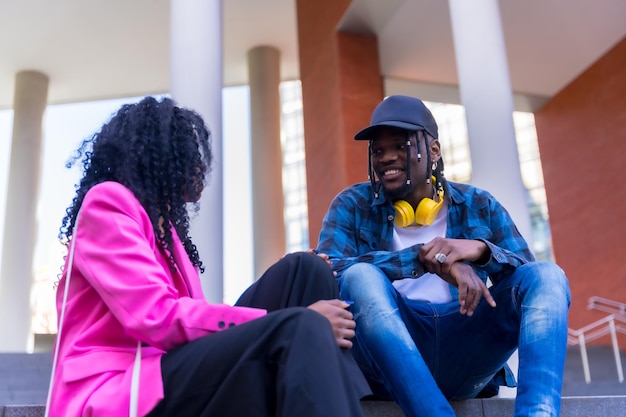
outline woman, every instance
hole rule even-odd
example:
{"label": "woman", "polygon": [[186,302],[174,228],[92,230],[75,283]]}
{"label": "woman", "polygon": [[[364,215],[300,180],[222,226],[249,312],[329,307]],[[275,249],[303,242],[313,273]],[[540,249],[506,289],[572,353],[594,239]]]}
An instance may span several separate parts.
{"label": "woman", "polygon": [[369,391],[347,349],[354,334],[354,322],[345,302],[337,300],[337,290],[332,272],[324,259],[308,253],[290,254],[271,267],[244,295],[235,306],[208,303],[203,296],[198,273],[204,268],[189,234],[189,205],[199,201],[212,160],[209,131],[197,113],[176,106],[172,100],[147,97],[136,104],[124,105],[100,131],[82,144],[74,161],[82,157],[84,172],[74,199],[63,220],[60,235],[69,242],[70,251],[57,291],[59,325],[48,410],[51,416],[120,416],[129,414],[133,369],[138,369],[138,416],[362,416],[359,399]]}

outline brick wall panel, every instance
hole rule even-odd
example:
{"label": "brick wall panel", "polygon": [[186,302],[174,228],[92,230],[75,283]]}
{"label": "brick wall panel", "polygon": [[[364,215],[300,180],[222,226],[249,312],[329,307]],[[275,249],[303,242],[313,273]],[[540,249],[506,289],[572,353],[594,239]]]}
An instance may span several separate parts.
{"label": "brick wall panel", "polygon": [[[603,317],[606,313],[586,310],[589,296],[599,296],[626,303],[626,264],[623,259],[626,245],[626,169],[626,80],[623,70],[626,65],[626,40],[622,40],[559,93],[535,114],[539,144],[544,174],[555,258],[569,276],[572,293],[572,302],[570,312],[570,327],[577,329]],[[621,347],[626,346],[626,337],[620,336]],[[611,341],[606,337],[595,343],[604,344]]]}

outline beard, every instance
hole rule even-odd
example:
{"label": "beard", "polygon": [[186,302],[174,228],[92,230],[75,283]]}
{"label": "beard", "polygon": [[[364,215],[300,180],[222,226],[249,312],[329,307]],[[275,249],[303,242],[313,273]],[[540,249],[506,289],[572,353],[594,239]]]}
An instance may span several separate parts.
{"label": "beard", "polygon": [[408,195],[412,185],[404,183],[402,186],[392,189],[388,189],[381,183],[386,198],[392,201],[402,200],[407,195]]}

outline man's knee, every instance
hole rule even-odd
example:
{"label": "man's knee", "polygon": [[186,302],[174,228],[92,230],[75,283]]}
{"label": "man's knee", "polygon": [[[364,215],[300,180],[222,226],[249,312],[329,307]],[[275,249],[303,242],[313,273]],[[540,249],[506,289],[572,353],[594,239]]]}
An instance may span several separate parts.
{"label": "man's knee", "polygon": [[365,280],[380,280],[384,275],[378,267],[368,263],[356,263],[347,268],[343,273],[340,279],[340,285],[349,287],[357,283],[360,285],[364,285]]}
{"label": "man's knee", "polygon": [[534,270],[534,275],[537,279],[540,285],[547,287],[554,288],[560,291],[569,291],[569,287],[568,280],[564,272],[557,264],[550,262],[535,262],[527,264]]}
{"label": "man's knee", "polygon": [[570,299],[570,292],[568,280],[563,270],[557,264],[550,262],[531,262],[519,267],[516,276],[519,272],[520,285],[527,292],[532,292],[542,294],[541,299],[549,299],[555,303],[565,303],[569,307]]}

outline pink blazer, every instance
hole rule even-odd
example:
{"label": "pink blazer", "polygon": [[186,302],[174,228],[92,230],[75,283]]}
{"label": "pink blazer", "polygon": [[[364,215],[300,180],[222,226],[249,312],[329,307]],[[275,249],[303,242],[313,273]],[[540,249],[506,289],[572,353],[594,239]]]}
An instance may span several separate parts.
{"label": "pink blazer", "polygon": [[[128,416],[131,374],[138,341],[143,343],[139,395],[139,415],[145,415],[164,397],[160,363],[161,355],[174,347],[204,336],[265,315],[265,310],[208,303],[203,295],[197,269],[190,262],[182,244],[174,232],[174,254],[177,266],[174,271],[170,267],[166,251],[157,243],[149,217],[130,190],[115,181],[95,185],[84,198],[72,244],[76,244],[68,297],[61,337],[57,340],[59,355],[51,397],[50,415],[54,417],[98,416]],[[57,310],[60,315],[66,276],[64,272],[57,291]]]}

